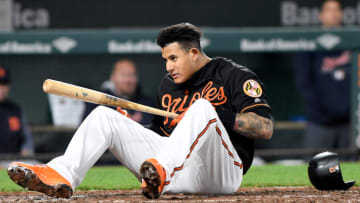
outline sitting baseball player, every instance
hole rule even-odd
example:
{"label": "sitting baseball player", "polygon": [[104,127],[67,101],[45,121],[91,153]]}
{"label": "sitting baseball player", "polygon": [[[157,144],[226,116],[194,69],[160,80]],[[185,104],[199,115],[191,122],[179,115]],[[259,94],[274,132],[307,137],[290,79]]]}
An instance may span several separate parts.
{"label": "sitting baseball player", "polygon": [[87,172],[107,149],[142,182],[141,186],[143,194],[148,198],[158,198],[164,193],[192,193],[215,194],[231,194],[238,189],[242,181],[242,177],[250,167],[254,156],[254,139],[271,139],[273,132],[273,123],[269,106],[266,99],[263,86],[256,74],[247,68],[239,65],[228,59],[220,57],[210,58],[201,50],[200,41],[201,33],[198,27],[188,23],[181,23],[164,28],[158,33],[157,42],[161,49],[168,74],[163,77],[158,93],[159,108],[171,112],[181,114],[177,119],[155,117],[151,128],[146,128],[125,116],[120,108],[120,113],[108,107],[100,106],[93,110],[79,127],[68,146],[64,155],[56,158],[44,165],[29,165],[17,162],[11,163],[8,169],[8,174],[13,181],[25,188],[41,192],[51,196],[70,198],[74,190],[83,180]]}

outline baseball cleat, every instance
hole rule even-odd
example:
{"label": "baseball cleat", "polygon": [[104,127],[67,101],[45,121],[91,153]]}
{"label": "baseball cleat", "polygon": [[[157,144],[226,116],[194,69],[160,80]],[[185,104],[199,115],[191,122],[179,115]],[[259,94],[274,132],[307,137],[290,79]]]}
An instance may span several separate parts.
{"label": "baseball cleat", "polygon": [[19,162],[14,162],[9,165],[8,170],[8,174],[13,181],[22,187],[29,190],[36,191],[43,193],[49,196],[60,198],[69,198],[73,195],[73,191],[70,183],[53,169],[50,167],[44,164],[35,165],[31,165]]}
{"label": "baseball cleat", "polygon": [[148,159],[144,161],[140,168],[140,174],[142,179],[142,183],[141,188],[142,188],[142,192],[147,198],[152,199],[158,199],[160,196],[164,187],[166,178],[166,172],[164,168],[156,161],[158,160],[151,158],[153,159]]}

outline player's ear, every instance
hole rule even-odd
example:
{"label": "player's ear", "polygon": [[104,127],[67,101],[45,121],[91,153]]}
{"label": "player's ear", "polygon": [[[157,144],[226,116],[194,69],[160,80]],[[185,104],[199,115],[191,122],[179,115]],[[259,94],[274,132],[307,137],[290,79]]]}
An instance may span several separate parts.
{"label": "player's ear", "polygon": [[196,60],[198,57],[200,53],[199,49],[195,48],[191,48],[189,51],[189,53],[194,60]]}

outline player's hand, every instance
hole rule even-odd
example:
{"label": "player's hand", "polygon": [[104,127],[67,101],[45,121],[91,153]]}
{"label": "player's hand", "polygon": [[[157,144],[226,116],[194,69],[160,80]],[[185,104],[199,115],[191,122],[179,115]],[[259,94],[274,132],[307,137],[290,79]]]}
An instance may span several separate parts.
{"label": "player's hand", "polygon": [[127,111],[122,109],[121,107],[117,107],[116,110],[123,115],[129,118],[130,118],[130,116]]}
{"label": "player's hand", "polygon": [[170,122],[169,127],[171,128],[175,126],[180,122],[184,115],[186,111],[184,111],[184,112],[180,114],[177,118],[175,118]]}

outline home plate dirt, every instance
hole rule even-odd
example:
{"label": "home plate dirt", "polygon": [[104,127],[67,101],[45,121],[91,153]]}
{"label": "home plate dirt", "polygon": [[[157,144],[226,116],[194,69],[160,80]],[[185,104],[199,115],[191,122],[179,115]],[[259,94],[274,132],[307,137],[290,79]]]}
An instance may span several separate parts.
{"label": "home plate dirt", "polygon": [[[360,202],[360,187],[353,187],[347,191],[319,191],[312,187],[257,187],[255,188],[240,188],[234,195],[201,195],[171,194],[162,195],[156,202]],[[105,202],[153,202],[156,200],[149,200],[143,197],[140,190],[93,190],[89,191],[76,191],[71,199],[59,199],[48,197],[37,192],[0,192],[0,202],[52,202]]]}

